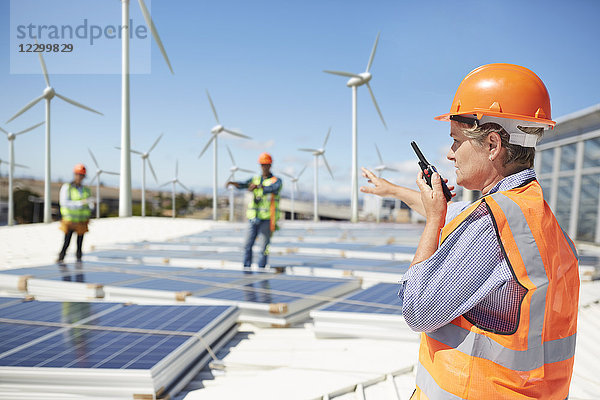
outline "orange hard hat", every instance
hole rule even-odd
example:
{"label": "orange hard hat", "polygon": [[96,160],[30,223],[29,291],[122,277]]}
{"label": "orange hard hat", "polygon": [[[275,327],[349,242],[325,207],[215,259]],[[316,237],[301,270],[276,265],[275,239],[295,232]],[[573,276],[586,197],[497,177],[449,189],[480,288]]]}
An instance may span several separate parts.
{"label": "orange hard hat", "polygon": [[551,110],[549,94],[542,80],[530,70],[521,66],[503,63],[496,63],[481,66],[472,71],[463,79],[458,88],[448,113],[435,117],[436,120],[448,121],[453,116],[469,115],[481,119],[484,115],[494,120],[505,119],[533,122],[530,126],[552,127],[557,123],[551,120]]}
{"label": "orange hard hat", "polygon": [[272,158],[270,154],[265,152],[261,154],[260,155],[258,159],[259,164],[263,165],[266,164],[272,164]]}
{"label": "orange hard hat", "polygon": [[81,164],[76,164],[73,171],[75,174],[86,175],[86,169],[85,165],[80,163]]}

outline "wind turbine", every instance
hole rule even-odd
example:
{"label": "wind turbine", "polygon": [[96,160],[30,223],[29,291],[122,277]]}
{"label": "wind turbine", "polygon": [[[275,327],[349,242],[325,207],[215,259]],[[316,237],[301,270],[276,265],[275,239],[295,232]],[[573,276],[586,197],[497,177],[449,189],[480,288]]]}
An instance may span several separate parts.
{"label": "wind turbine", "polygon": [[315,156],[314,161],[314,221],[319,221],[318,210],[318,160],[321,155],[324,162],[333,180],[334,178],[333,174],[325,157],[325,148],[331,131],[330,127],[324,142],[322,148],[318,149],[311,149],[303,148],[297,149],[301,151],[311,152]]}
{"label": "wind turbine", "polygon": [[9,171],[9,205],[8,220],[7,224],[10,226],[14,224],[14,209],[13,188],[12,181],[13,179],[14,167],[29,168],[25,165],[14,163],[14,158],[8,162],[0,159],[0,166],[3,164],[7,164]]}
{"label": "wind turbine", "polygon": [[171,181],[165,183],[160,186],[161,187],[168,185],[170,182],[172,185],[172,218],[175,218],[176,214],[175,202],[175,198],[176,184],[178,184],[189,193],[190,192],[192,192],[184,185],[178,179],[178,161],[176,161],[175,176]]}
{"label": "wind turbine", "polygon": [[51,115],[50,111],[51,107],[51,101],[55,96],[77,107],[102,115],[104,114],[77,102],[60,94],[51,86],[46,66],[42,55],[39,51],[38,54],[45,80],[47,86],[42,95],[29,103],[6,122],[10,122],[31,108],[41,100],[45,98],[46,112],[45,157],[45,171],[44,194],[44,223],[48,223],[52,222],[51,209],[51,193],[50,189],[51,181],[51,145],[50,141]]}
{"label": "wind turbine", "polygon": [[91,185],[97,179],[96,186],[96,218],[99,219],[100,217],[100,197],[101,175],[104,173],[112,175],[119,175],[119,173],[108,171],[101,169],[92,151],[88,147],[88,151],[97,169],[96,173],[90,182]]}
{"label": "wind turbine", "polygon": [[16,136],[26,133],[44,124],[44,121],[31,127],[16,133],[9,132],[5,130],[0,127],[0,131],[6,134],[9,144],[9,152],[8,171],[9,169],[8,178],[8,220],[7,225],[12,226],[14,222],[14,209],[13,186],[13,182],[14,166],[25,167],[25,166],[14,163],[14,141],[16,138]]}
{"label": "wind turbine", "polygon": [[[163,136],[163,133],[161,133],[154,143],[149,149],[149,150],[144,153],[130,148],[130,152],[140,155],[142,160],[142,192],[141,213],[143,218],[147,214],[145,213],[146,209],[145,193],[146,171],[146,160],[147,160],[152,174],[156,182],[158,182],[156,175],[149,158],[150,153],[155,147]],[[121,149],[120,147],[116,147],[117,149]]]}
{"label": "wind turbine", "polygon": [[[380,152],[376,143],[375,146],[380,164],[373,169],[377,172],[378,177],[381,178],[383,171],[394,171],[398,172],[398,169],[390,167],[385,164],[383,160]],[[376,218],[376,222],[379,223],[380,221],[380,214],[381,210],[382,198],[378,196],[376,198],[377,205]]]}
{"label": "wind turbine", "polygon": [[217,152],[218,154],[217,143],[218,135],[224,132],[228,133],[232,135],[247,139],[251,139],[251,137],[244,135],[239,132],[225,128],[220,122],[216,110],[209,93],[207,89],[206,91],[208,99],[217,124],[211,130],[212,136],[200,153],[199,158],[201,157],[208,148],[210,144],[214,141],[213,150],[214,159],[213,190],[213,220],[217,221]]}
{"label": "wind turbine", "polygon": [[293,222],[294,218],[294,198],[295,190],[297,190],[297,183],[299,179],[307,167],[305,166],[297,176],[283,172],[282,173],[290,178],[292,182],[291,195],[291,219]]}
{"label": "wind turbine", "polygon": [[368,62],[366,71],[358,74],[340,71],[323,70],[325,72],[350,78],[346,84],[347,86],[352,88],[352,156],[351,184],[352,186],[351,193],[351,222],[358,222],[358,182],[357,159],[357,87],[366,85],[368,89],[373,102],[384,126],[387,130],[387,126],[369,83],[372,78],[370,71],[373,62],[380,34],[378,33]]}
{"label": "wind turbine", "polygon": [[[228,146],[226,146],[232,163],[232,165],[230,168],[231,173],[227,180],[228,181],[234,181],[235,177],[235,172],[240,171],[250,173],[255,172],[250,170],[241,168],[237,166],[233,156]],[[230,202],[229,219],[232,223],[234,219],[234,190],[236,189],[229,187],[230,195],[229,204]]]}
{"label": "wind turbine", "polygon": [[[129,6],[130,0],[121,0],[122,6],[122,22],[123,34],[121,35],[122,41],[122,108],[121,131],[121,155],[120,178],[119,203],[119,217],[128,217],[132,215],[131,173],[130,140],[130,96],[129,51],[130,26],[129,25]],[[148,26],[154,39],[158,46],[172,74],[174,74],[173,70],[166,52],[149,12],[145,4],[144,0],[138,0],[139,5],[147,26]]]}

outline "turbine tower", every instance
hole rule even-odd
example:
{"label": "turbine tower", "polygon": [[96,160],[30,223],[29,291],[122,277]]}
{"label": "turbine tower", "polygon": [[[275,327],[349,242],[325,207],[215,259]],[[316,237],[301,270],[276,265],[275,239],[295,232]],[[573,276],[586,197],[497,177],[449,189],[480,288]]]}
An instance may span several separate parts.
{"label": "turbine tower", "polygon": [[293,222],[294,218],[294,198],[295,190],[297,190],[297,183],[299,179],[307,167],[305,166],[297,176],[283,172],[281,173],[283,174],[291,179],[292,183],[291,194],[291,219]]}
{"label": "turbine tower", "polygon": [[14,169],[14,167],[29,168],[25,165],[14,163],[14,158],[8,162],[0,159],[0,166],[5,163],[9,169],[9,209],[8,220],[7,224],[10,226],[14,224],[14,204],[12,188],[12,184]]}
{"label": "turbine tower", "polygon": [[[128,217],[132,215],[131,174],[130,139],[130,93],[129,60],[129,20],[129,6],[130,0],[121,0],[122,6],[122,27],[124,31],[121,36],[122,42],[122,108],[121,131],[121,154],[120,177],[119,204],[119,217]],[[166,52],[149,12],[145,4],[144,0],[138,0],[139,5],[147,26],[148,26],[154,39],[158,46],[166,63],[172,74],[174,74],[173,70]]]}
{"label": "turbine tower", "polygon": [[210,144],[214,141],[213,150],[214,163],[213,168],[214,168],[213,179],[213,220],[217,221],[217,190],[218,186],[217,181],[217,173],[218,135],[224,132],[228,133],[232,135],[247,139],[251,139],[251,137],[244,135],[239,132],[225,128],[220,122],[216,110],[209,93],[207,89],[206,93],[217,124],[211,130],[212,136],[200,153],[199,158],[201,157],[208,148]]}
{"label": "turbine tower", "polygon": [[324,142],[322,148],[318,149],[313,149],[303,148],[297,149],[301,151],[311,152],[315,158],[314,159],[314,218],[313,216],[314,221],[319,221],[318,210],[318,161],[320,156],[322,156],[324,162],[333,180],[334,177],[329,165],[325,157],[325,147],[330,135],[331,129],[330,127]]}
{"label": "turbine tower", "polygon": [[6,134],[9,144],[9,156],[8,167],[9,171],[8,176],[8,226],[12,226],[14,223],[14,209],[13,186],[13,182],[14,166],[25,167],[25,166],[14,163],[14,141],[17,136],[28,132],[44,124],[44,121],[31,127],[16,133],[9,132],[5,130],[0,127],[0,131]]}
{"label": "turbine tower", "polygon": [[96,218],[99,219],[100,217],[100,203],[101,199],[100,197],[101,175],[104,173],[112,175],[119,175],[119,173],[104,170],[100,168],[98,163],[92,151],[88,147],[88,151],[97,169],[96,173],[90,182],[91,185],[97,179],[96,188]]}
{"label": "turbine tower", "polygon": [[358,74],[340,71],[325,70],[324,72],[350,78],[346,84],[347,86],[352,88],[352,158],[351,181],[351,222],[358,222],[358,197],[357,142],[357,87],[366,85],[368,89],[373,102],[384,126],[387,130],[387,126],[369,83],[372,78],[370,71],[373,62],[380,34],[378,32],[367,66],[366,71]]}
{"label": "turbine tower", "polygon": [[[228,181],[234,181],[236,172],[239,171],[250,173],[255,172],[250,170],[241,168],[237,166],[233,156],[228,146],[226,146],[232,163],[232,165],[230,168],[231,173],[227,180]],[[230,191],[229,196],[230,196],[229,201],[230,205],[229,216],[230,223],[234,221],[234,190],[236,189],[230,187],[229,190]]]}
{"label": "turbine tower", "polygon": [[46,113],[45,156],[45,171],[44,194],[44,223],[48,223],[52,222],[51,209],[51,195],[50,191],[51,181],[51,145],[50,141],[51,115],[50,111],[51,107],[51,101],[55,96],[66,102],[83,109],[102,115],[104,114],[77,102],[60,94],[51,86],[46,66],[42,55],[39,51],[38,54],[45,80],[47,86],[40,97],[33,100],[19,111],[6,122],[10,122],[28,110],[43,99],[45,99]]}
{"label": "turbine tower", "polygon": [[165,183],[160,186],[161,187],[168,185],[170,182],[172,185],[172,218],[176,217],[175,197],[176,185],[178,184],[185,190],[189,193],[192,192],[184,185],[178,179],[178,161],[176,161],[175,176],[172,180]]}
{"label": "turbine tower", "polygon": [[[377,152],[378,158],[380,164],[373,169],[377,172],[378,177],[381,178],[383,171],[394,171],[398,172],[398,169],[391,167],[387,166],[384,162],[382,158],[381,154],[378,148],[377,144],[374,144]],[[379,223],[380,221],[381,208],[382,202],[382,197],[376,196],[377,207],[376,214],[376,222]]]}
{"label": "turbine tower", "polygon": [[[158,182],[156,175],[149,158],[150,153],[155,147],[163,136],[163,133],[161,133],[152,146],[145,153],[132,149],[130,151],[141,156],[142,164],[142,191],[141,214],[145,218],[146,212],[145,190],[146,174],[146,160],[148,163],[148,165],[156,183]],[[120,147],[115,147],[120,150]]]}

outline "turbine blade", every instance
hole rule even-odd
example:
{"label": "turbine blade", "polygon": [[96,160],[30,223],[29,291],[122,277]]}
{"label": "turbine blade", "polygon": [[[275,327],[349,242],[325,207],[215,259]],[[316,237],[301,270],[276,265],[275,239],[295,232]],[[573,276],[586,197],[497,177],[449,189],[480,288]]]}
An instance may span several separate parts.
{"label": "turbine blade", "polygon": [[331,131],[331,127],[330,127],[326,136],[323,146],[324,149],[326,145],[330,135]]}
{"label": "turbine blade", "polygon": [[10,122],[28,110],[36,104],[43,99],[44,99],[44,95],[41,96],[33,100],[24,107],[19,111],[12,117],[7,121],[7,123]]}
{"label": "turbine blade", "polygon": [[292,175],[282,171],[281,174],[282,174],[292,179],[294,179],[294,177]]}
{"label": "turbine blade", "polygon": [[154,143],[150,148],[148,151],[149,154],[152,150],[153,150],[160,140],[162,138],[163,134],[164,133],[161,133]]}
{"label": "turbine blade", "polygon": [[385,128],[387,129],[387,126],[380,109],[376,101],[375,97],[371,88],[368,82],[367,81],[366,85],[368,89],[374,104]]}
{"label": "turbine blade", "polygon": [[326,166],[333,180],[334,179],[335,179],[333,175],[332,171],[328,163],[324,154],[322,156],[324,163]]}
{"label": "turbine blade", "polygon": [[[40,51],[38,54],[42,69],[45,81],[46,81],[47,87],[51,87],[48,73],[44,59]],[[36,45],[37,43],[37,38],[36,40]]]}
{"label": "turbine blade", "polygon": [[207,96],[211,107],[217,123],[220,124],[220,122],[217,114],[216,109],[211,98],[210,94],[209,94],[208,90],[206,90]]}
{"label": "turbine blade", "polygon": [[240,171],[250,173],[254,173],[254,171],[247,169],[239,168],[238,171]]}
{"label": "turbine blade", "polygon": [[110,171],[101,171],[104,173],[112,175],[119,175],[119,173]]}
{"label": "turbine blade", "polygon": [[12,164],[17,167],[25,168],[29,169],[29,167],[25,165],[16,163]]}
{"label": "turbine blade", "polygon": [[192,191],[188,188],[182,183],[178,180],[175,182],[177,183],[182,187],[189,193]]}
{"label": "turbine blade", "polygon": [[95,113],[100,114],[98,115],[103,115],[102,113],[84,105],[75,101],[60,94],[56,93],[56,96],[69,103],[73,105],[89,111]]}
{"label": "turbine blade", "polygon": [[384,164],[382,157],[378,148],[377,144],[375,144],[376,149],[377,153],[380,163],[380,164]]}
{"label": "turbine blade", "polygon": [[[133,149],[130,149],[130,152],[140,155],[144,155],[145,154],[141,152]],[[117,148],[120,150],[120,147]]]}
{"label": "turbine blade", "polygon": [[342,71],[324,70],[323,72],[327,73],[341,76],[348,77],[353,78],[351,77],[356,77],[360,78],[360,76],[356,74]]}
{"label": "turbine blade", "polygon": [[301,148],[297,149],[300,151],[313,152],[318,152],[318,150],[316,149]]}
{"label": "turbine blade", "polygon": [[151,159],[147,158],[148,164],[151,172],[154,178],[156,183],[158,184],[157,176],[156,175],[150,160]]}
{"label": "turbine blade", "polygon": [[163,187],[167,185],[172,183],[172,181],[169,181],[165,183],[160,185],[159,187]]}
{"label": "turbine blade", "polygon": [[296,179],[296,180],[300,178],[300,177],[306,169],[307,168],[305,165],[304,167],[295,179]]}
{"label": "turbine blade", "polygon": [[178,160],[176,160],[175,174],[175,178],[177,181],[178,175]]}
{"label": "turbine blade", "polygon": [[150,29],[151,33],[161,52],[172,74],[174,74],[174,72],[165,49],[159,35],[155,25],[154,24],[149,12],[143,0],[138,0],[139,5],[146,23]]}
{"label": "turbine blade", "polygon": [[10,133],[8,132],[2,128],[0,126],[0,131],[8,135]]}
{"label": "turbine blade", "polygon": [[97,172],[94,176],[90,182],[90,186],[99,176],[99,172]]}
{"label": "turbine blade", "polygon": [[233,178],[233,174],[232,172],[226,180],[226,182],[230,182]]}
{"label": "turbine blade", "polygon": [[229,147],[226,145],[227,150],[228,152],[233,165],[235,166],[235,164],[236,164],[232,154]]}
{"label": "turbine blade", "polygon": [[247,139],[252,139],[252,138],[239,132],[224,128],[224,131],[235,136],[236,136]]}
{"label": "turbine blade", "polygon": [[199,156],[199,158],[203,155],[210,145],[215,138],[217,136],[213,135],[202,150]]}
{"label": "turbine blade", "polygon": [[[16,135],[20,135],[28,132],[44,124],[45,124],[45,122],[41,122],[31,127],[16,133],[14,134]],[[0,129],[1,131],[1,127]]]}
{"label": "turbine blade", "polygon": [[375,54],[378,43],[379,37],[380,37],[380,33],[378,33],[372,50],[368,63],[366,70],[366,72],[369,72],[370,68],[371,68],[372,64]]}
{"label": "turbine blade", "polygon": [[94,155],[91,150],[91,149],[88,148],[88,151],[93,160],[94,163],[99,170],[100,168],[96,159]]}

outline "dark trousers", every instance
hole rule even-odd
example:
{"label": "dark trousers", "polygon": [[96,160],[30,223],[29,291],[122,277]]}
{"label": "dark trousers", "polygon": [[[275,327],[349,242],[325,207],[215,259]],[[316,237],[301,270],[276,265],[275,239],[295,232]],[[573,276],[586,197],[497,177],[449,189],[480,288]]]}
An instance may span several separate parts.
{"label": "dark trousers", "polygon": [[[72,236],[75,231],[69,230],[65,235],[64,241],[62,249],[59,254],[58,261],[61,262],[63,261],[71,241]],[[82,246],[84,234],[80,235],[77,235],[77,246],[76,255],[77,261],[81,261],[82,255]]]}

